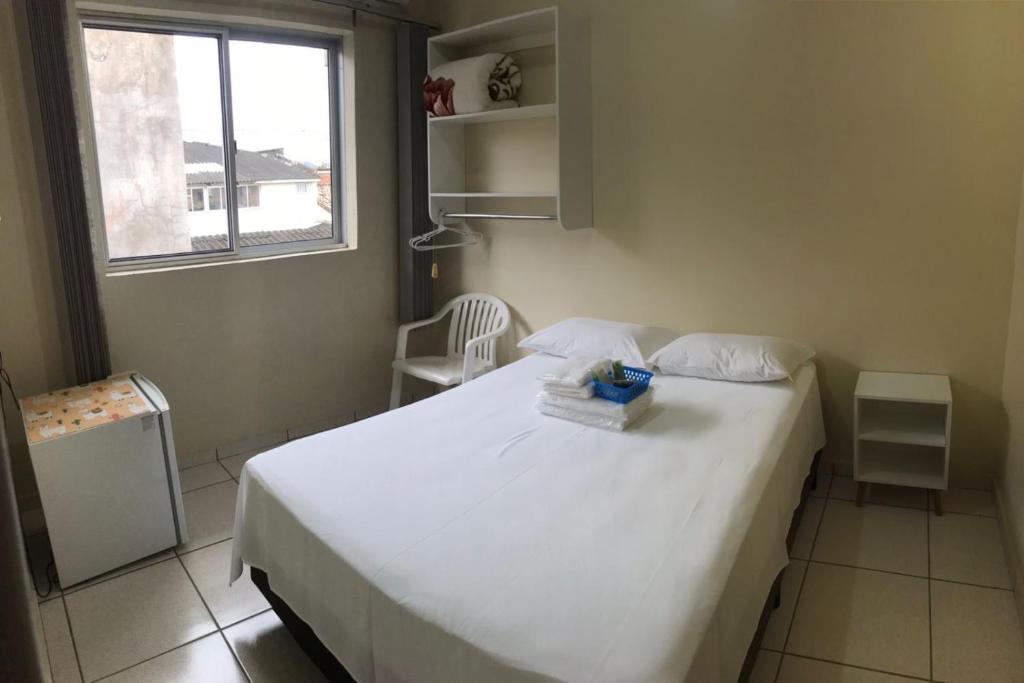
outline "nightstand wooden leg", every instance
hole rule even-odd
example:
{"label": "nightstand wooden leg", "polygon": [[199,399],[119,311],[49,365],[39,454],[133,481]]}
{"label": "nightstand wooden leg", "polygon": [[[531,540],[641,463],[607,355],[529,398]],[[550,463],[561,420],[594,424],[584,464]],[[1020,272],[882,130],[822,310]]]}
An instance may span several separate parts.
{"label": "nightstand wooden leg", "polygon": [[866,491],[867,486],[866,482],[858,482],[857,488],[856,501],[856,506],[860,507],[863,503]]}
{"label": "nightstand wooden leg", "polygon": [[937,516],[942,516],[943,514],[941,494],[942,492],[936,489],[932,491],[934,502],[935,511]]}

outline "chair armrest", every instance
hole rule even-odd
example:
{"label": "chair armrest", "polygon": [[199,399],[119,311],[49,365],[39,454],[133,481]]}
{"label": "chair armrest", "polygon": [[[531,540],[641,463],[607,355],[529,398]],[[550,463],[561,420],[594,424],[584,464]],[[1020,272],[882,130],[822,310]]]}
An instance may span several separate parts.
{"label": "chair armrest", "polygon": [[405,360],[406,354],[409,331],[434,324],[441,320],[448,312],[446,309],[428,319],[402,324],[398,326],[398,331],[396,349],[395,360]]}

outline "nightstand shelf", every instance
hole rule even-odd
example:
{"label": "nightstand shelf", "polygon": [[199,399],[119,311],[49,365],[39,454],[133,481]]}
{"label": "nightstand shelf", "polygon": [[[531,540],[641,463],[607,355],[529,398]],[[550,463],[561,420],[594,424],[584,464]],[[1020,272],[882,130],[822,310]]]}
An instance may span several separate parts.
{"label": "nightstand shelf", "polygon": [[942,514],[940,492],[948,487],[949,444],[952,408],[952,398],[948,376],[878,372],[861,372],[855,392],[854,407],[854,477],[858,484],[857,503],[861,504],[867,484],[876,483],[925,488],[934,492],[937,514]]}

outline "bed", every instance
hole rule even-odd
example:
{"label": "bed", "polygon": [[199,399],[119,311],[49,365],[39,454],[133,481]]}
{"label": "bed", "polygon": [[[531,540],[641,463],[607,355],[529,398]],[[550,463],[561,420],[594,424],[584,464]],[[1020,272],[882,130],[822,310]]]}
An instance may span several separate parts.
{"label": "bed", "polygon": [[541,415],[533,407],[538,375],[561,360],[537,353],[435,397],[367,420],[290,443],[251,459],[242,470],[236,513],[231,579],[240,577],[244,563],[290,629],[330,677],[369,683],[417,682],[652,681],[735,681],[750,669],[749,651],[787,560],[787,537],[825,439],[814,365],[805,363],[788,382],[745,384],[656,375],[654,406],[625,432],[613,433]]}

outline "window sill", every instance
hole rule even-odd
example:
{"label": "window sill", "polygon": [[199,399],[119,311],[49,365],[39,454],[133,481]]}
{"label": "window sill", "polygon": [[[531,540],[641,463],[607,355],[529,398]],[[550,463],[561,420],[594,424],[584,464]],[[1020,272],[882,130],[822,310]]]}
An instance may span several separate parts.
{"label": "window sill", "polygon": [[328,246],[312,247],[293,251],[254,255],[241,254],[216,255],[204,257],[182,257],[177,259],[144,263],[107,264],[105,277],[114,277],[222,266],[332,253],[356,251],[356,247],[345,244],[333,244]]}

